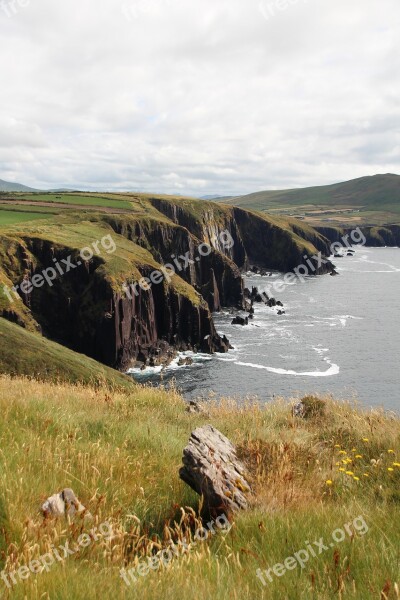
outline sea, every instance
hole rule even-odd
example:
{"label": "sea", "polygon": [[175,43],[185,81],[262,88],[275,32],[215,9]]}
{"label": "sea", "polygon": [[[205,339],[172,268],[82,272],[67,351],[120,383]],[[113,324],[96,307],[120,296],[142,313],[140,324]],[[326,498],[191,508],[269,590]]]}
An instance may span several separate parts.
{"label": "sea", "polygon": [[264,403],[279,397],[289,399],[300,398],[307,394],[331,395],[340,400],[358,401],[363,407],[381,407],[400,413],[400,248],[369,248],[358,246],[352,256],[345,254],[340,258],[332,258],[340,275],[309,276],[283,287],[283,274],[274,271],[268,277],[248,273],[245,277],[246,287],[256,286],[283,303],[285,314],[277,315],[281,307],[270,308],[263,304],[255,304],[255,315],[247,326],[231,325],[236,312],[224,310],[214,315],[217,331],[228,336],[233,348],[229,353],[210,356],[205,354],[181,353],[180,357],[189,355],[194,360],[191,366],[178,366],[179,356],[167,369],[147,368],[144,372],[134,368],[129,372],[138,382],[156,386],[176,386],[186,399],[233,398],[240,402],[255,398]]}

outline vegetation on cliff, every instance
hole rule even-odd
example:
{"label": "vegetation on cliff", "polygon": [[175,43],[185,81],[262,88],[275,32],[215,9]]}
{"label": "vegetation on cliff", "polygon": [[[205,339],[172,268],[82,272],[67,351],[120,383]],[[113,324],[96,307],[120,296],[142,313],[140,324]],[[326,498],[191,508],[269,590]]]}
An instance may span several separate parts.
{"label": "vegetation on cliff", "polygon": [[61,382],[89,384],[93,386],[98,386],[104,389],[133,389],[134,385],[130,378],[82,354],[79,354],[36,333],[18,326],[0,317],[0,373],[4,375],[21,376],[29,374],[39,381]]}
{"label": "vegetation on cliff", "polygon": [[[398,525],[400,514],[400,422],[398,417],[378,410],[363,412],[348,403],[336,403],[327,398],[303,419],[293,417],[290,405],[282,400],[263,406],[247,401],[240,407],[227,400],[220,405],[209,405],[203,414],[187,413],[182,399],[176,392],[137,387],[132,393],[119,393],[88,387],[46,383],[2,376],[0,380],[0,470],[2,482],[0,494],[0,563],[6,574],[68,541],[71,546],[81,533],[107,521],[113,525],[112,541],[99,540],[80,552],[15,585],[12,595],[0,579],[3,597],[39,599],[44,597],[81,600],[139,598],[246,600],[269,598],[277,600],[308,599],[394,599],[398,597],[400,531]],[[139,577],[128,588],[120,576],[120,569],[134,567],[173,541],[177,544],[198,525],[199,499],[178,477],[182,454],[192,429],[210,422],[233,441],[249,468],[255,492],[251,509],[236,516],[229,533],[211,536],[207,541],[190,546],[187,552],[173,559],[168,566]],[[48,495],[70,486],[93,515],[93,521],[72,523],[43,520],[38,508]],[[327,547],[303,564],[263,585],[256,573],[272,567],[322,538]],[[355,529],[340,542],[331,542],[333,533],[360,516],[366,525],[363,536]]]}
{"label": "vegetation on cliff", "polygon": [[[289,271],[303,262],[305,254],[328,253],[328,240],[310,227],[297,222],[190,199],[139,194],[21,193],[1,195],[0,204],[0,315],[32,331],[40,331],[48,337],[113,367],[125,368],[138,359],[144,361],[159,355],[163,348],[190,349],[210,352],[227,350],[229,343],[216,333],[211,313],[223,306],[243,308],[243,285],[241,271],[250,265]],[[3,287],[17,284],[70,257],[77,264],[80,250],[94,244],[106,236],[111,236],[116,247],[112,253],[102,252],[75,269],[55,279],[53,283],[21,294],[22,300],[11,301]],[[150,275],[178,256],[188,256],[190,266],[146,290],[128,294],[129,286]],[[58,214],[43,214],[43,220],[28,222],[18,221],[18,215],[27,215],[29,210],[53,211]],[[1,213],[15,213],[16,223],[1,225]],[[205,256],[197,252],[202,243],[211,249]],[[228,244],[221,242],[221,232],[232,241]]]}

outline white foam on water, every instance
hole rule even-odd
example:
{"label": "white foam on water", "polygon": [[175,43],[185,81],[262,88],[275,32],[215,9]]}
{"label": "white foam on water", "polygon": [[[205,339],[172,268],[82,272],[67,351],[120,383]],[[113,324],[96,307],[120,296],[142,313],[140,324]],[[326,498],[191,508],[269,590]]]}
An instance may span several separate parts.
{"label": "white foam on water", "polygon": [[292,370],[288,370],[280,368],[275,368],[257,364],[238,361],[234,364],[241,366],[265,370],[269,372],[281,375],[299,376],[316,377],[326,377],[333,376],[339,374],[340,370],[340,366],[331,362],[329,358],[325,358],[324,361],[330,365],[329,370],[324,371],[299,372]]}
{"label": "white foam on water", "polygon": [[317,352],[317,353],[321,355],[327,353],[325,352],[329,352],[329,349],[327,348],[313,347],[313,350]]}
{"label": "white foam on water", "polygon": [[137,367],[131,368],[126,371],[126,374],[140,376],[151,376],[157,374],[161,372],[163,368],[162,366],[158,366],[152,367],[148,366],[144,369],[138,368]]}
{"label": "white foam on water", "polygon": [[[365,318],[351,315],[336,315],[332,317],[312,317],[315,319],[314,324],[320,324],[326,322],[331,327],[336,327],[339,323],[345,328],[348,320],[362,320]],[[333,321],[333,323],[329,322]]]}
{"label": "white foam on water", "polygon": [[370,264],[374,264],[388,267],[392,270],[390,271],[370,271],[371,273],[376,272],[380,273],[391,272],[400,272],[400,269],[397,267],[388,263],[381,262],[377,261],[369,260],[367,256],[363,256],[362,258],[362,262]]}
{"label": "white foam on water", "polygon": [[[179,352],[175,358],[167,365],[161,365],[152,367],[147,365],[145,369],[138,367],[131,368],[126,371],[126,374],[130,375],[134,375],[138,377],[145,377],[147,378],[158,374],[164,371],[170,371],[187,368],[195,366],[199,366],[203,362],[208,361],[214,358],[208,354],[200,353],[196,353],[189,351],[184,352]],[[179,360],[182,358],[187,358],[189,357],[193,359],[193,364],[191,365],[183,364],[185,365],[179,365]]]}

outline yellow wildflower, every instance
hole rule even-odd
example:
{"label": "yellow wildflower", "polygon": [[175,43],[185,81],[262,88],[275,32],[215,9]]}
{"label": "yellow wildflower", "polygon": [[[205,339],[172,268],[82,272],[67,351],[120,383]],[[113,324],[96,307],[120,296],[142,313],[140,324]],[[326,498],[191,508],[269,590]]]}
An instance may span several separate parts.
{"label": "yellow wildflower", "polygon": [[355,474],[351,471],[346,471],[346,474],[350,476],[352,476]]}
{"label": "yellow wildflower", "polygon": [[389,467],[388,470],[389,472],[393,472],[395,470],[391,467]]}
{"label": "yellow wildflower", "polygon": [[369,439],[367,438],[363,438],[362,441],[365,442],[369,442]]}
{"label": "yellow wildflower", "polygon": [[340,450],[339,453],[340,454],[344,454],[344,455],[348,453],[344,450]]}
{"label": "yellow wildflower", "polygon": [[327,480],[326,483],[326,485],[331,486],[333,484],[332,480]]}
{"label": "yellow wildflower", "polygon": [[359,477],[355,476],[352,478],[357,481],[359,481]]}
{"label": "yellow wildflower", "polygon": [[369,477],[369,474],[365,473],[364,472],[364,477]]}
{"label": "yellow wildflower", "polygon": [[354,457],[357,459],[361,459],[362,457],[362,455],[358,454]]}
{"label": "yellow wildflower", "polygon": [[344,472],[345,472],[345,469],[343,468],[339,468],[339,471]]}
{"label": "yellow wildflower", "polygon": [[393,454],[395,454],[394,450],[390,449],[389,448],[388,453]]}
{"label": "yellow wildflower", "polygon": [[334,448],[335,447],[336,448],[340,448],[341,446],[339,444],[335,444]]}

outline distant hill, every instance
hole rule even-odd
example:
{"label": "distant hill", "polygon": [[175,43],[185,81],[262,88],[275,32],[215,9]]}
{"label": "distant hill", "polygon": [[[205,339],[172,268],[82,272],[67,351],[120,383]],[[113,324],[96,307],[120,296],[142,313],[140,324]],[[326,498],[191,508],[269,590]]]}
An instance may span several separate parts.
{"label": "distant hill", "polygon": [[202,196],[198,199],[203,200],[207,200],[205,201],[214,200],[221,201],[221,202],[232,198],[232,196],[211,195],[210,195],[204,195],[206,196]]}
{"label": "distant hill", "polygon": [[5,181],[0,179],[0,192],[31,192],[40,191],[18,183],[10,182]]}
{"label": "distant hill", "polygon": [[308,216],[318,211],[320,220],[327,220],[321,218],[324,211],[338,210],[340,216],[329,215],[328,220],[344,218],[342,214],[351,212],[360,214],[359,219],[374,220],[372,213],[380,213],[376,218],[381,222],[400,218],[400,176],[395,174],[386,174],[360,178],[345,182],[323,186],[273,191],[262,191],[239,197],[224,200],[225,203],[244,208],[284,214],[290,213],[294,216]]}

